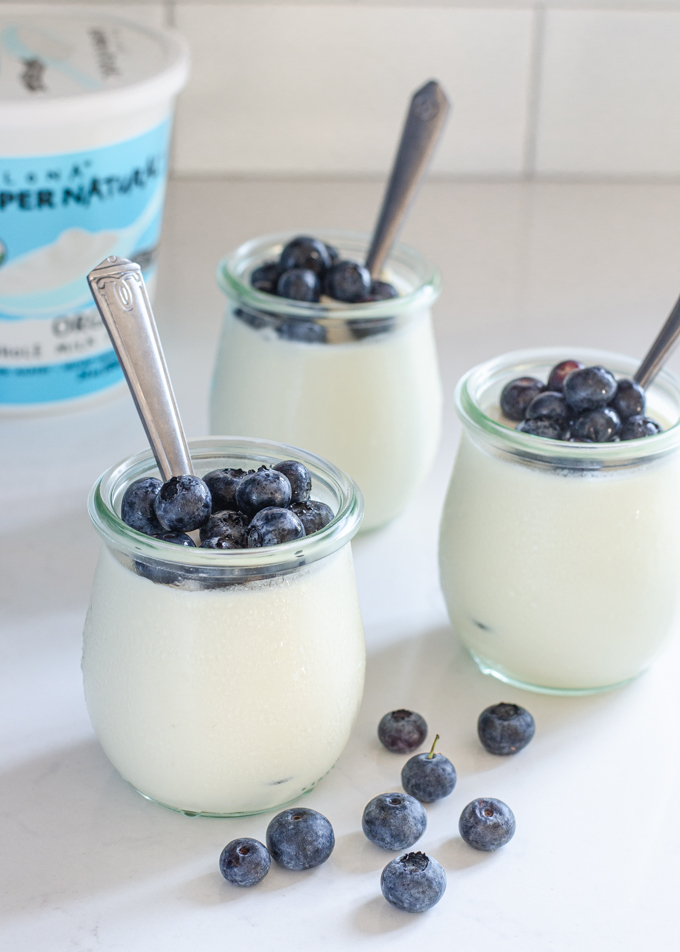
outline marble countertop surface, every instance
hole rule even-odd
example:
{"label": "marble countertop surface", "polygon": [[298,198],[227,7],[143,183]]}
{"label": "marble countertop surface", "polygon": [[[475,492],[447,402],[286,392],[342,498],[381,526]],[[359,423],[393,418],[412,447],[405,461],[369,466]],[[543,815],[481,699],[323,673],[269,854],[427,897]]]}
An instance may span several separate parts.
{"label": "marble countertop surface", "polygon": [[[259,887],[246,891],[227,886],[216,868],[220,850],[235,835],[264,837],[268,816],[225,820],[185,817],[145,801],[116,774],[94,738],[83,700],[79,665],[82,627],[99,543],[85,513],[87,491],[103,469],[144,446],[144,435],[127,394],[94,409],[41,418],[0,420],[1,473],[0,808],[0,946],[10,952],[205,952],[235,948],[256,950],[457,949],[479,952],[559,952],[672,948],[677,938],[670,916],[680,887],[680,746],[680,644],[676,640],[648,673],[623,691],[575,699],[526,694],[479,674],[449,628],[436,574],[436,529],[459,430],[453,410],[453,385],[468,366],[512,348],[545,345],[589,345],[643,355],[680,291],[680,185],[432,183],[423,189],[403,236],[442,266],[445,289],[435,314],[446,400],[444,436],[435,469],[407,512],[389,527],[355,542],[355,559],[369,655],[365,699],[349,744],[334,770],[303,802],[330,817],[338,846],[326,864],[302,875],[275,867]],[[187,431],[194,437],[207,432],[207,395],[222,307],[213,272],[220,255],[255,234],[292,227],[313,231],[315,224],[370,230],[382,189],[372,181],[174,181],[170,188],[156,314]],[[382,900],[379,873],[391,855],[371,845],[361,833],[361,811],[370,797],[398,786],[402,760],[379,747],[375,729],[382,713],[403,705],[421,711],[458,769],[459,782],[451,798],[428,808],[428,830],[419,845],[446,867],[449,888],[440,904],[422,917],[399,913]],[[518,701],[534,712],[537,735],[525,752],[507,761],[484,753],[476,738],[476,717],[485,706],[500,700]],[[476,796],[499,796],[516,812],[517,834],[498,854],[475,853],[461,842],[456,827],[461,808]],[[578,625],[578,593],[564,592],[564,607]]]}

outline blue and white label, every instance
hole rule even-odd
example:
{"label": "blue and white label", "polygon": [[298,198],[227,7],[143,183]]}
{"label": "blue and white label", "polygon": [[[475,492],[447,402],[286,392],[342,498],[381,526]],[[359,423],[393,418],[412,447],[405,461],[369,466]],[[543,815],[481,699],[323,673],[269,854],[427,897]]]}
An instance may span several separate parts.
{"label": "blue and white label", "polygon": [[86,152],[29,158],[0,158],[0,404],[21,405],[69,400],[97,392],[122,380],[122,373],[91,298],[86,278],[88,272],[110,254],[138,261],[147,280],[153,277],[164,203],[170,120],[140,136],[117,144]]}

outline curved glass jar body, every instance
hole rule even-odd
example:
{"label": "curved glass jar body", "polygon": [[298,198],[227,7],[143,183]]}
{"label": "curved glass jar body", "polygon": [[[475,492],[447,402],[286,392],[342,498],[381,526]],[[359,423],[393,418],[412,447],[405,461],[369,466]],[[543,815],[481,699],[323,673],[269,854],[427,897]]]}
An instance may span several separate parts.
{"label": "curved glass jar body", "polygon": [[150,453],[139,454],[108,471],[94,487],[89,500],[90,516],[103,541],[84,632],[83,669],[86,700],[92,723],[106,754],[124,778],[148,798],[190,814],[234,815],[269,810],[311,789],[331,769],[346,743],[362,697],[365,659],[363,631],[356,591],[350,540],[361,524],[362,500],[351,480],[329,463],[294,448],[264,441],[212,439],[189,444],[197,475],[228,466],[250,468],[291,458],[301,460],[313,474],[313,497],[327,502],[337,515],[327,527],[307,538],[267,548],[226,551],[182,547],[145,536],[126,526],[118,516],[125,487],[142,476],[158,474]]}
{"label": "curved glass jar body", "polygon": [[[384,277],[396,285],[402,296],[387,301],[350,305],[328,299],[318,305],[297,302],[256,291],[249,285],[252,269],[276,257],[297,231],[254,239],[220,262],[217,281],[229,299],[213,380],[210,417],[211,432],[218,434],[252,434],[305,447],[334,461],[358,483],[366,503],[365,530],[380,526],[399,514],[427,475],[438,445],[441,426],[441,390],[430,309],[440,290],[439,272],[411,248],[396,244],[386,263]],[[338,248],[342,257],[364,261],[368,236],[332,231],[316,232],[316,236]]]}
{"label": "curved glass jar body", "polygon": [[562,348],[511,353],[473,369],[458,383],[456,403],[464,428],[443,513],[440,540],[440,575],[451,621],[459,636],[484,671],[522,687],[552,693],[587,693],[614,687],[638,676],[648,665],[672,629],[680,597],[680,381],[664,371],[648,390],[648,412],[667,429],[657,436],[628,442],[597,444],[565,443],[526,435],[500,423],[499,397],[504,384],[524,374],[546,379],[551,366],[570,356],[590,365],[605,365],[617,375],[633,376],[638,364],[633,359],[604,352]]}

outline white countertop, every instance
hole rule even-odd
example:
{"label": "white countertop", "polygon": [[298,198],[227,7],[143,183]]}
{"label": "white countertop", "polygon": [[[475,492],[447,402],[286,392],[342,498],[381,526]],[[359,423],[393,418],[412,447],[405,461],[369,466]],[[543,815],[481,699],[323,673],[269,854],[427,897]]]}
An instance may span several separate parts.
{"label": "white countertop", "polygon": [[[0,947],[12,952],[179,952],[223,950],[461,949],[470,952],[555,952],[673,948],[671,918],[680,885],[680,746],[680,642],[673,643],[650,672],[624,691],[576,700],[527,694],[480,675],[448,627],[436,573],[436,528],[459,430],[451,407],[454,384],[468,366],[511,348],[544,345],[590,345],[642,355],[680,291],[680,185],[432,184],[424,188],[403,237],[441,265],[446,289],[435,313],[446,395],[445,435],[435,471],[406,514],[386,529],[357,541],[355,556],[369,655],[365,700],[348,748],[331,774],[303,801],[332,821],[338,845],[327,864],[303,874],[274,867],[259,887],[242,891],[225,883],[216,868],[220,850],[235,835],[263,838],[269,816],[224,820],[184,817],[143,800],[112,769],[92,733],[82,695],[79,662],[81,633],[98,543],[85,511],[86,492],[103,468],[144,446],[143,434],[127,395],[94,409],[61,416],[0,421],[2,455],[0,703],[3,709],[0,763],[1,892]],[[328,225],[369,230],[380,195],[379,184],[362,182],[176,182],[171,187],[156,313],[187,431],[193,437],[205,434],[207,392],[222,307],[212,275],[219,255],[252,235],[284,228]],[[361,832],[361,810],[372,796],[398,787],[402,760],[379,747],[375,728],[382,713],[403,705],[421,711],[458,769],[459,782],[451,798],[428,807],[428,829],[419,845],[447,869],[448,889],[439,906],[419,917],[395,911],[381,897],[378,874],[393,855],[370,845]],[[484,752],[476,739],[476,717],[485,706],[500,700],[518,701],[534,713],[538,729],[532,745],[513,759],[496,758]],[[517,817],[517,834],[498,854],[475,853],[459,840],[457,822],[462,806],[478,795],[506,800]],[[578,596],[564,592],[564,608],[578,625]]]}

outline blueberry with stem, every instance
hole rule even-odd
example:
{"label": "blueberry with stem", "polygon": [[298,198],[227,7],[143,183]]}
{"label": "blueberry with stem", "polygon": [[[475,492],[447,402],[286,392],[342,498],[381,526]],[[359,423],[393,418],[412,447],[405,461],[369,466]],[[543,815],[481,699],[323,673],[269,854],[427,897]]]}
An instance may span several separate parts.
{"label": "blueberry with stem", "polygon": [[407,793],[422,802],[429,803],[442,799],[450,795],[455,787],[457,776],[455,768],[449,759],[440,753],[435,753],[435,748],[440,734],[436,734],[429,753],[420,753],[409,759],[403,767],[401,775],[402,786]]}

